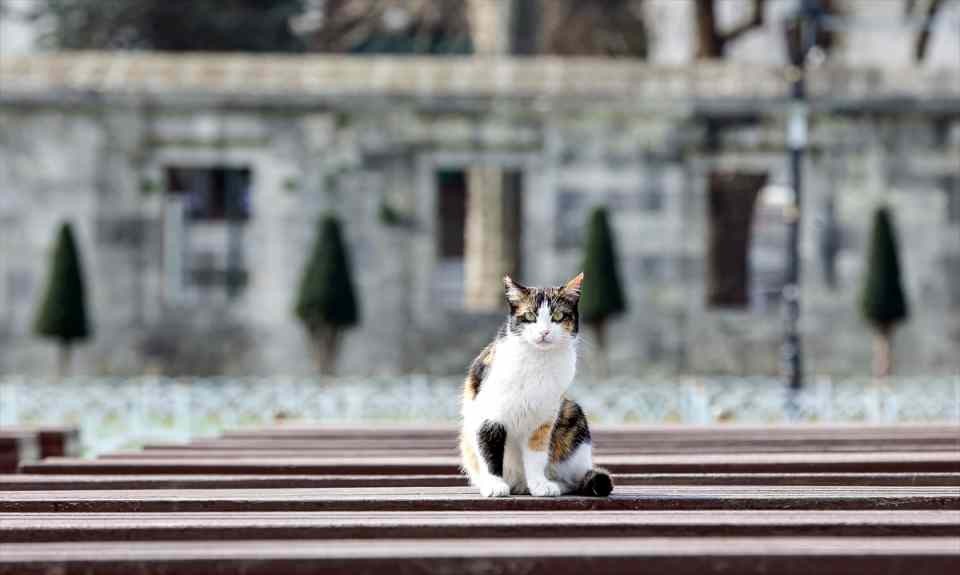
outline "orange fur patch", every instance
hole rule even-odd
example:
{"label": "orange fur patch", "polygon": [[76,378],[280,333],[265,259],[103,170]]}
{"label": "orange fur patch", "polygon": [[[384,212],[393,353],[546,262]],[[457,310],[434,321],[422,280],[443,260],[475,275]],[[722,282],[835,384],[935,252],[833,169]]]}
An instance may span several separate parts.
{"label": "orange fur patch", "polygon": [[479,469],[479,463],[475,452],[472,447],[466,439],[461,438],[460,447],[463,469],[472,474],[477,474]]}
{"label": "orange fur patch", "polygon": [[545,451],[549,442],[552,425],[551,423],[544,423],[535,430],[531,435],[528,441],[528,447],[534,451]]}

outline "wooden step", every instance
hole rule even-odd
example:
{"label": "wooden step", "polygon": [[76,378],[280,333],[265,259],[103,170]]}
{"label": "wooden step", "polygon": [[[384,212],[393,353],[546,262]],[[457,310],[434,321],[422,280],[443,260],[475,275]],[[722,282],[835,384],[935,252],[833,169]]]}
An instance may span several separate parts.
{"label": "wooden step", "polygon": [[513,573],[563,575],[590,573],[669,573],[673,575],[737,574],[820,575],[860,573],[882,573],[886,575],[953,575],[960,561],[960,548],[955,537],[770,537],[642,538],[612,538],[382,539],[373,544],[366,540],[187,541],[18,543],[5,544],[0,552],[0,575],[99,574],[180,575],[239,573],[246,575],[275,575],[279,573],[349,573],[353,575],[447,573]]}
{"label": "wooden step", "polygon": [[[594,435],[594,448],[609,453],[666,453],[682,451],[729,453],[736,452],[779,451],[928,451],[960,449],[960,431],[953,437],[916,438],[912,437],[854,438],[799,438],[787,437],[735,439],[727,438],[650,438],[638,437],[616,438]],[[222,438],[198,440],[183,444],[147,444],[142,449],[146,451],[184,450],[207,451],[256,451],[260,450],[281,451],[333,451],[343,455],[362,451],[407,450],[427,451],[444,450],[454,453],[459,442],[454,438],[419,438],[393,437],[375,439],[298,439]]]}
{"label": "wooden step", "polygon": [[756,510],[760,509],[859,510],[883,509],[894,510],[940,510],[960,508],[960,490],[953,487],[773,486],[617,486],[610,498],[567,497],[549,498],[522,496],[483,498],[470,487],[391,487],[357,488],[279,489],[268,490],[252,489],[104,490],[5,491],[0,498],[0,513],[64,512],[189,512],[212,511],[426,511],[497,510],[527,511],[570,510]]}
{"label": "wooden step", "polygon": [[[15,474],[0,477],[0,491],[120,489],[161,489],[234,488],[253,489],[348,487],[435,486],[466,486],[467,478],[462,475],[421,475],[415,476],[393,475],[208,475],[88,475]],[[893,486],[952,486],[960,488],[960,473],[824,473],[774,474],[620,474],[615,476],[616,485],[834,485]]]}
{"label": "wooden step", "polygon": [[[197,474],[364,475],[368,474],[379,475],[454,475],[460,472],[458,457],[273,457],[268,453],[255,457],[140,459],[107,459],[91,460],[56,458],[21,466],[21,472],[39,474]],[[689,454],[619,456],[597,457],[597,464],[606,467],[615,473],[841,473],[960,472],[960,452],[945,452],[901,453],[793,453]]]}
{"label": "wooden step", "polygon": [[960,536],[960,517],[955,511],[749,511],[705,511],[649,511],[641,513],[630,511],[523,511],[466,511],[401,513],[391,512],[289,512],[71,513],[7,513],[0,515],[0,543],[76,541],[165,541],[268,539],[494,538],[511,537],[619,537],[738,536],[761,537],[803,536]]}

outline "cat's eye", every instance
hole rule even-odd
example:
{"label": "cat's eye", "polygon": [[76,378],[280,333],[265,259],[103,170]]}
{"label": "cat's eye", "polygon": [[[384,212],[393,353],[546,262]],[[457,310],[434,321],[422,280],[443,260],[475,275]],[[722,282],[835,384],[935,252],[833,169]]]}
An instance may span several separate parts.
{"label": "cat's eye", "polygon": [[559,322],[563,320],[565,315],[563,312],[559,311],[555,311],[552,315],[552,320],[555,322]]}
{"label": "cat's eye", "polygon": [[536,316],[537,315],[532,312],[525,312],[527,313],[523,314],[522,319],[527,322],[535,322],[536,320]]}

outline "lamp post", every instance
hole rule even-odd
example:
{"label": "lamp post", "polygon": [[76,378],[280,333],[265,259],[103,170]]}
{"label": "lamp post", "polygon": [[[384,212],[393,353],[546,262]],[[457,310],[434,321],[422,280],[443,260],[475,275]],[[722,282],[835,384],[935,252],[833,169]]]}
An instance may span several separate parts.
{"label": "lamp post", "polygon": [[788,22],[785,33],[789,61],[790,100],[787,122],[787,144],[789,155],[790,179],[793,196],[786,209],[788,231],[786,249],[786,259],[787,263],[782,294],[783,302],[784,339],[782,350],[782,370],[787,387],[796,393],[803,385],[802,343],[799,330],[801,287],[801,268],[800,245],[802,205],[802,164],[808,141],[809,109],[806,95],[805,76],[805,66],[808,55],[817,42],[816,34],[823,12],[818,0],[800,0],[800,6],[795,18]]}

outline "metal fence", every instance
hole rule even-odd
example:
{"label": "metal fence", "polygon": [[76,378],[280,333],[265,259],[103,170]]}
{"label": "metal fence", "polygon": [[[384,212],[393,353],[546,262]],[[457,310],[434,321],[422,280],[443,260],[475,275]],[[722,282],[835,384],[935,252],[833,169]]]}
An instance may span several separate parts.
{"label": "metal fence", "polygon": [[[89,455],[146,442],[182,441],[192,437],[213,435],[225,429],[269,424],[281,419],[315,422],[429,422],[456,421],[459,409],[461,379],[418,376],[355,379],[349,378],[324,379],[272,377],[184,379],[146,377],[130,379],[86,378],[46,381],[33,377],[0,377],[0,425],[63,424],[80,426],[84,452]],[[816,378],[800,394],[788,394],[779,381],[772,378],[668,377],[622,378],[576,383],[571,393],[584,407],[592,421],[607,423],[682,423],[686,424],[731,423],[844,422],[854,423],[941,422],[960,423],[960,376],[885,379],[884,380]]]}

